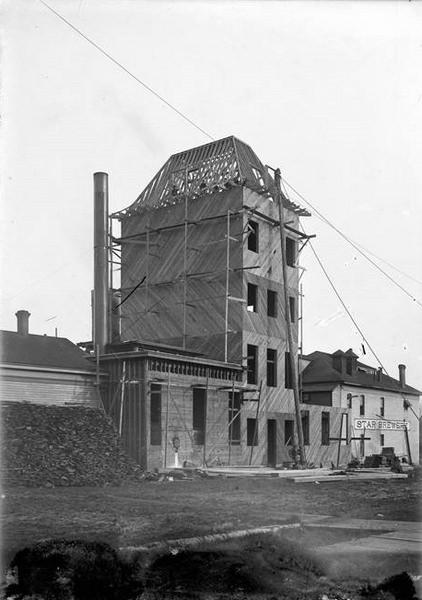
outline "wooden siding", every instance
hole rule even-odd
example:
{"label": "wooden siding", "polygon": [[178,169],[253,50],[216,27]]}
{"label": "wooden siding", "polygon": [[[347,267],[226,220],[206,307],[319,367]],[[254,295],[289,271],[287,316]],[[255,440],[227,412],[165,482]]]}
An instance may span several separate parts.
{"label": "wooden siding", "polygon": [[[249,343],[258,347],[258,373],[255,398],[262,383],[258,415],[258,447],[247,446],[247,418],[256,419],[258,402],[246,400],[252,395],[246,393],[240,416],[241,441],[239,445],[229,445],[228,390],[221,390],[222,380],[180,372],[167,374],[157,371],[150,365],[147,380],[162,379],[162,446],[152,446],[149,442],[149,431],[145,433],[149,467],[175,464],[171,441],[175,435],[180,439],[179,462],[186,460],[199,464],[216,461],[226,464],[268,464],[267,419],[276,420],[277,451],[276,460],[278,464],[291,460],[284,438],[284,423],[286,419],[294,419],[293,391],[285,388],[286,318],[282,277],[281,253],[277,205],[269,198],[244,187],[221,192],[159,208],[146,210],[122,219],[122,277],[123,297],[145,278],[143,283],[122,305],[122,339],[142,339],[182,346],[202,353],[209,358],[224,362],[227,335],[227,360],[243,367],[243,380],[246,385],[247,347]],[[139,445],[140,426],[139,403],[146,403],[146,424],[149,418],[149,404],[133,382],[128,386],[127,421],[123,418],[122,427],[128,450],[138,461],[141,451]],[[205,447],[195,447],[192,420],[192,385],[205,385],[207,389],[207,422]],[[277,386],[267,386],[267,348],[277,352]],[[115,398],[112,415],[118,423],[120,402],[118,389],[121,376],[117,371],[111,375],[111,396]],[[298,268],[288,266],[287,294],[298,302]],[[249,251],[247,242],[250,219],[259,225],[259,252]],[[225,325],[226,307],[227,213],[230,209],[229,273],[227,334]],[[258,298],[257,312],[249,312],[246,301],[249,283],[257,286]],[[267,293],[269,289],[277,293],[277,316],[268,316]],[[285,207],[285,219],[293,229],[298,229],[298,215]],[[298,330],[297,319],[293,325],[296,356]],[[227,376],[226,387],[230,385],[234,378]],[[127,376],[135,380],[140,374],[132,374]],[[296,234],[289,232],[289,237],[298,238]]]}
{"label": "wooden siding", "polygon": [[36,404],[59,405],[84,405],[92,407],[98,407],[99,401],[94,377],[90,376],[54,373],[50,373],[46,371],[15,370],[2,367],[0,387],[2,402],[30,402]]}

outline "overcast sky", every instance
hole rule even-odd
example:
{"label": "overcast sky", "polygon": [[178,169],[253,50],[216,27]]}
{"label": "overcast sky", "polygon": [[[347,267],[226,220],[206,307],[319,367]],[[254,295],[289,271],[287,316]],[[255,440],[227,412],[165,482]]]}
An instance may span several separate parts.
{"label": "overcast sky", "polygon": [[[406,363],[408,383],[422,390],[422,201],[422,3],[414,2],[197,1],[115,0],[48,0],[49,5],[138,77],[216,139],[234,134],[252,147],[264,163],[281,169],[283,177],[344,234],[392,266],[370,255],[408,294],[404,293],[317,216],[302,219],[306,232],[317,235],[313,245],[347,307],[390,375],[398,377],[397,364]],[[17,309],[30,310],[30,332],[67,337],[76,342],[91,339],[90,292],[93,284],[92,235],[92,173],[105,170],[110,176],[111,212],[131,204],[170,155],[210,140],[110,61],[37,0],[10,0],[3,2],[2,171],[2,329],[15,330]],[[304,351],[353,348],[365,363],[378,365],[360,334],[348,317],[309,248],[302,252],[304,299]],[[291,199],[307,206],[292,193]]]}

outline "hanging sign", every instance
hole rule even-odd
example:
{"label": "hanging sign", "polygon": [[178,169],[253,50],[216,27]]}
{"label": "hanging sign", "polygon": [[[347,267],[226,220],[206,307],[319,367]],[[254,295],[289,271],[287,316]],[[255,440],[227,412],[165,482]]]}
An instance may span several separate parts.
{"label": "hanging sign", "polygon": [[354,419],[354,428],[360,430],[366,429],[367,430],[384,430],[399,431],[410,430],[410,423],[406,421],[393,420],[379,419]]}

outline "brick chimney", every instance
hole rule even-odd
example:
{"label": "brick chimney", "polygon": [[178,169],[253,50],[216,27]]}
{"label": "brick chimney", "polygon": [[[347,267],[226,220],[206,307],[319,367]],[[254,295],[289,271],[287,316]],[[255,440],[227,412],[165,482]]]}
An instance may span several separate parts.
{"label": "brick chimney", "polygon": [[345,374],[346,370],[346,357],[344,352],[340,350],[337,351],[331,355],[332,357],[332,364],[333,368],[341,374]]}
{"label": "brick chimney", "polygon": [[29,332],[29,320],[30,314],[28,311],[24,310],[20,310],[15,313],[15,314],[17,318],[17,333],[20,335],[24,336],[28,336]]}
{"label": "brick chimney", "polygon": [[406,376],[405,372],[406,370],[406,366],[402,364],[400,364],[398,365],[399,373],[399,379],[401,387],[404,388],[406,385]]}

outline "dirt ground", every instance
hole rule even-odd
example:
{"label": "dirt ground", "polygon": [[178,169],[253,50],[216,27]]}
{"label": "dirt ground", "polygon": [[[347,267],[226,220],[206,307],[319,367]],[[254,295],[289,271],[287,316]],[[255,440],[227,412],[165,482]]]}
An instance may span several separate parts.
{"label": "dirt ground", "polygon": [[[136,485],[98,488],[31,488],[16,487],[2,490],[2,566],[8,565],[17,551],[41,539],[52,538],[104,541],[115,548],[146,545],[153,542],[247,529],[299,520],[301,515],[312,514],[387,520],[416,521],[420,520],[421,498],[420,482],[416,479],[335,482],[331,483],[294,483],[278,478],[231,478],[216,477],[191,480],[156,482],[146,481]],[[304,549],[342,540],[345,535],[342,531],[325,531],[289,530],[284,540],[299,542]],[[367,531],[355,532],[353,536],[368,535]]]}

